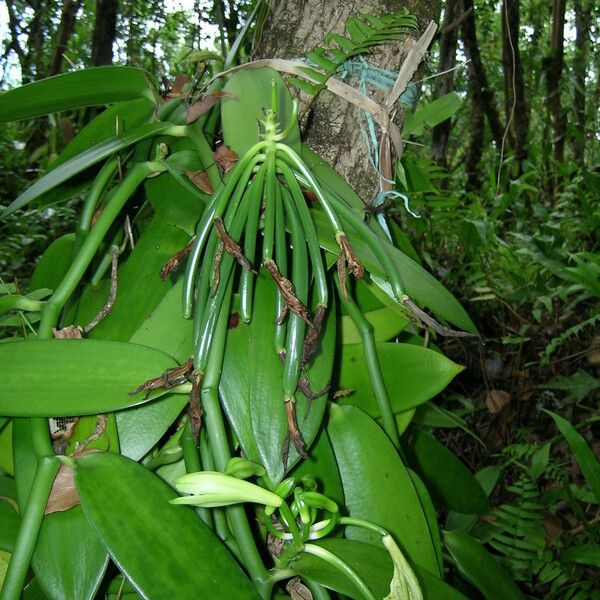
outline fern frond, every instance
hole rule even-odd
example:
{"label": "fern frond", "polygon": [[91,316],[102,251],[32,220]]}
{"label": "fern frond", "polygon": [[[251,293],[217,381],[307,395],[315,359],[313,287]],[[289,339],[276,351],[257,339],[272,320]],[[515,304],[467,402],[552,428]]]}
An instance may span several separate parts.
{"label": "fern frond", "polygon": [[347,61],[352,58],[370,52],[375,46],[396,42],[401,35],[406,34],[407,30],[417,29],[417,20],[415,16],[409,13],[397,13],[378,17],[368,14],[364,14],[348,19],[345,25],[349,37],[334,33],[330,33],[325,36],[325,42],[329,47],[318,46],[306,55],[307,62],[310,67],[305,70],[307,77],[318,83],[300,84],[298,78],[291,78],[290,82],[310,94],[315,95],[324,88],[327,80]]}

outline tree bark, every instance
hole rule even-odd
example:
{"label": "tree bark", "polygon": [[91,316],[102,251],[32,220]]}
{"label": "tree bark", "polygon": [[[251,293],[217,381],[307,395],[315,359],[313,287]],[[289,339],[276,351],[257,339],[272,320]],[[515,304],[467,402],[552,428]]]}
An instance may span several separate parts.
{"label": "tree bark", "polygon": [[96,0],[96,15],[92,39],[92,43],[91,62],[92,66],[112,65],[113,60],[113,47],[116,36],[116,27],[118,8],[118,0]]}
{"label": "tree bark", "polygon": [[473,80],[472,85],[479,87],[482,105],[489,124],[492,136],[497,146],[501,145],[504,129],[500,121],[494,93],[488,83],[487,75],[482,61],[477,40],[475,14],[474,4],[473,0],[463,0],[463,8],[466,14],[462,29],[462,36],[467,56],[470,60],[470,69],[472,70]]}
{"label": "tree bark", "polygon": [[47,75],[51,77],[60,73],[64,57],[64,53],[67,47],[69,41],[74,31],[77,13],[82,3],[82,0],[65,0],[61,14],[61,18],[52,55],[49,69]]}
{"label": "tree bark", "polygon": [[[458,34],[462,12],[462,0],[446,0],[444,8],[444,15],[440,37],[440,55],[438,65],[438,73],[444,73],[435,79],[434,97],[438,98],[451,92],[454,88],[454,68],[456,64],[456,53]],[[451,126],[451,118],[434,127],[432,132],[431,155],[432,160],[443,167],[447,166],[446,156]]]}
{"label": "tree bark", "polygon": [[[327,0],[281,0],[276,3],[267,19],[260,41],[255,51],[255,57],[299,58],[316,47],[325,45],[324,38],[330,32],[346,35],[345,22],[349,17],[364,13],[378,15],[395,12],[401,8],[396,0],[341,0],[334,2]],[[378,178],[368,159],[357,121],[357,112],[353,106],[327,92],[322,92],[311,106],[309,113],[303,121],[303,139],[344,177],[366,201],[370,201],[377,189]],[[387,45],[376,49],[369,57],[369,62],[381,68],[397,71],[402,63],[403,49],[395,45]],[[440,1],[410,0],[401,4],[418,17],[422,32],[431,19],[437,19],[440,7]],[[420,33],[414,32],[414,38],[418,37]]]}
{"label": "tree bark", "polygon": [[575,81],[574,98],[574,105],[576,126],[572,140],[573,156],[574,160],[581,164],[584,164],[585,154],[586,130],[586,102],[585,98],[586,86],[585,81],[588,67],[590,38],[591,16],[592,3],[588,0],[574,0],[576,35],[576,41],[572,67]]}
{"label": "tree bark", "polygon": [[469,137],[469,141],[465,163],[465,168],[467,175],[466,189],[469,191],[475,191],[480,189],[481,185],[481,170],[479,164],[482,156],[484,137],[484,121],[485,117],[484,102],[478,72],[471,61],[468,68],[469,93],[471,101],[470,105],[471,109],[470,118]]}
{"label": "tree bark", "polygon": [[564,31],[566,0],[553,0],[553,15],[550,51],[545,60],[547,99],[548,107],[554,130],[554,158],[558,161],[563,161],[566,130],[566,118],[562,111],[562,107],[560,95],[560,86],[564,62]]}
{"label": "tree bark", "polygon": [[522,163],[527,155],[527,143],[529,123],[528,109],[526,104],[523,71],[519,48],[520,6],[519,0],[504,0],[502,14],[502,55],[504,71],[504,85],[505,121],[510,124],[510,140],[515,152],[515,157],[519,166],[519,174],[522,169]]}
{"label": "tree bark", "polygon": [[30,1],[30,6],[33,11],[33,16],[28,25],[28,33],[26,50],[21,68],[22,78],[22,83],[25,84],[44,77],[45,73],[43,48],[44,22],[46,18],[47,8],[46,3],[40,0]]}

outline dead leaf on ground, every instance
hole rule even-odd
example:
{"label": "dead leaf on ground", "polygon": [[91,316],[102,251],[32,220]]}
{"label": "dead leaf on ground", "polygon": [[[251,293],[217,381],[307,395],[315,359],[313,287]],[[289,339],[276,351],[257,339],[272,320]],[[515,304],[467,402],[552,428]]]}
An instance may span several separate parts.
{"label": "dead leaf on ground", "polygon": [[231,94],[222,91],[218,91],[208,95],[193,104],[188,111],[186,118],[186,123],[191,123],[193,122],[212,108],[222,97],[231,97]]}
{"label": "dead leaf on ground", "polygon": [[600,335],[593,338],[589,351],[587,355],[587,361],[589,365],[596,366],[600,366]]}
{"label": "dead leaf on ground", "polygon": [[563,527],[562,523],[560,519],[554,515],[549,515],[541,521],[541,525],[542,524],[546,532],[546,547],[549,548],[552,546],[555,540],[559,539],[563,532]]}
{"label": "dead leaf on ground", "polygon": [[237,154],[227,146],[225,144],[221,144],[215,151],[213,155],[214,159],[221,167],[225,173],[226,173],[233,168],[238,160]]}
{"label": "dead leaf on ground", "polygon": [[494,389],[489,391],[486,395],[486,404],[488,409],[490,413],[497,414],[501,412],[503,408],[510,404],[511,399],[509,394],[503,390],[498,390]]}
{"label": "dead leaf on ground", "polygon": [[187,171],[186,174],[198,188],[208,194],[213,194],[213,188],[209,178],[206,172],[201,170],[196,171]]}

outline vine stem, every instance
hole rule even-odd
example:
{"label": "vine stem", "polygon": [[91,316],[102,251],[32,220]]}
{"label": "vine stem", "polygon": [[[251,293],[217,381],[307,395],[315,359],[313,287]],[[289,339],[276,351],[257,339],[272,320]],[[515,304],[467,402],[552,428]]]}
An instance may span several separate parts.
{"label": "vine stem", "polygon": [[[382,420],[384,430],[389,438],[397,449],[400,447],[400,440],[396,423],[383,378],[377,354],[372,325],[366,318],[360,309],[353,300],[349,299],[343,303],[349,315],[360,333],[363,341],[363,347],[367,368]],[[342,295],[341,285],[336,277],[335,281],[338,288],[338,292]]]}
{"label": "vine stem", "polygon": [[361,578],[348,564],[331,552],[320,546],[313,544],[305,544],[304,548],[304,552],[318,557],[327,562],[347,577],[356,587],[360,592],[363,598],[367,600],[375,600],[375,597]]}
{"label": "vine stem", "polygon": [[[230,294],[226,294],[227,299],[222,305],[211,348],[210,356],[207,366],[201,392],[202,401],[211,449],[217,470],[224,472],[227,463],[231,457],[227,435],[218,397],[218,390],[221,374],[224,355],[230,304]],[[261,597],[267,600],[270,596],[272,585],[268,580],[268,572],[263,563],[259,553],[243,506],[231,506],[226,509],[234,536],[238,542],[243,561]],[[228,285],[232,285],[231,279]]]}
{"label": "vine stem", "polygon": [[[47,420],[43,418],[30,419],[33,448],[37,456],[37,467],[27,505],[23,511],[21,524],[0,597],[1,600],[15,600],[19,598],[39,533],[45,509],[52,485],[60,464],[55,455],[49,435]],[[81,280],[113,222],[127,201],[148,174],[165,170],[159,162],[136,164],[107,204],[102,214],[86,238],[72,264],[53,294],[43,307],[38,334],[38,340],[50,339],[59,314]]]}
{"label": "vine stem", "polygon": [[37,469],[30,493],[28,502],[25,510],[22,514],[21,524],[0,595],[0,600],[19,600],[22,590],[43,518],[46,506],[54,480],[60,466],[60,461],[54,457],[43,457],[38,460]]}

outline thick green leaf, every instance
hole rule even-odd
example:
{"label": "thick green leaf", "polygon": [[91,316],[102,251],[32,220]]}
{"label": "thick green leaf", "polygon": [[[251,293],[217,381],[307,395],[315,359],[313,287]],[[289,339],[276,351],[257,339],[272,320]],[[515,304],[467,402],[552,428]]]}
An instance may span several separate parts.
{"label": "thick green leaf", "polygon": [[[179,228],[166,223],[156,214],[137,242],[134,250],[119,270],[119,286],[116,300],[109,315],[91,332],[89,337],[99,339],[128,340],[142,325],[172,286],[170,279],[161,281],[160,270],[164,263],[189,242],[189,236]],[[78,314],[77,323],[84,324],[89,323]],[[105,298],[100,306],[105,303]]]}
{"label": "thick green leaf", "polygon": [[[94,599],[101,583],[109,559],[105,549],[87,520],[80,505],[67,511],[50,514],[45,517],[32,562],[33,568],[46,595],[53,600],[61,600],[67,598]],[[60,540],[61,549],[57,550],[56,540]]]}
{"label": "thick green leaf", "polygon": [[358,211],[363,211],[365,208],[365,203],[361,198],[341,175],[321,158],[317,153],[312,150],[304,143],[302,146],[302,158],[313,174],[317,176],[319,182],[323,183],[331,190],[341,197]]}
{"label": "thick green leaf", "polygon": [[314,477],[318,486],[318,491],[335,501],[341,507],[344,503],[343,488],[334,453],[325,429],[326,428],[322,428],[319,433],[314,444],[310,449],[308,456],[305,460],[299,462],[289,475],[299,479],[306,475]]}
{"label": "thick green leaf", "polygon": [[1,471],[9,475],[14,475],[14,466],[12,438],[13,420],[10,420],[0,431],[0,471]]}
{"label": "thick green leaf", "polygon": [[523,596],[514,582],[479,541],[460,531],[444,532],[444,540],[446,547],[452,556],[460,572],[479,589],[487,600],[522,600]]}
{"label": "thick green leaf", "polygon": [[[502,468],[495,465],[489,465],[476,472],[474,476],[488,498],[491,494],[497,483],[502,473]],[[466,515],[453,511],[449,511],[446,520],[445,528],[449,530],[459,529],[463,531],[468,532],[477,522],[479,518],[478,515]]]}
{"label": "thick green leaf", "polygon": [[[382,374],[393,412],[398,413],[411,409],[428,400],[444,389],[448,384],[463,368],[439,353],[429,349],[408,344],[380,343],[376,347]],[[353,394],[340,400],[339,404],[351,404],[357,406],[372,416],[379,417],[379,410],[366,367],[362,345],[342,346],[340,361],[340,385],[342,389],[350,388],[354,390]]]}
{"label": "thick green leaf", "polygon": [[[272,85],[276,87],[276,93],[279,107],[277,114],[281,129],[285,128],[292,114],[292,97],[281,75],[276,71],[270,68],[244,69],[236,72],[229,80],[223,90],[232,96],[221,98],[221,111],[223,138],[226,145],[241,158],[259,139],[259,123],[265,119],[265,110],[271,109]],[[297,152],[301,152],[299,128],[297,122],[288,137],[283,141]]]}
{"label": "thick green leaf", "polygon": [[598,503],[600,503],[600,464],[586,441],[569,422],[557,414],[547,410],[543,410],[552,417],[561,433],[568,443],[575,456],[587,483],[591,488]]}
{"label": "thick green leaf", "polygon": [[[409,321],[387,307],[386,307],[364,313],[365,318],[367,319],[373,328],[373,334],[376,342],[384,342],[389,340],[397,335],[409,325]],[[358,344],[362,344],[362,337],[359,331],[353,322],[350,316],[344,315],[341,319],[341,340],[343,345]]]}
{"label": "thick green leaf", "polygon": [[[196,187],[189,181],[185,183],[181,178],[187,178],[186,174],[180,171],[178,178],[172,172],[166,172],[158,176],[147,180],[145,186],[148,197],[155,211],[166,223],[179,227],[191,236],[195,231],[195,226],[204,209],[209,196]],[[186,169],[188,171],[196,171],[202,166],[194,152],[195,162],[190,162]]]}
{"label": "thick green leaf", "polygon": [[[142,405],[116,412],[116,417],[122,454],[134,460],[139,460],[156,444],[187,403],[188,399],[185,395],[168,394],[164,397]],[[158,349],[183,362],[190,356],[192,349],[193,321],[183,319],[181,312],[181,297],[182,279],[169,290],[160,303],[132,336],[130,342]]]}
{"label": "thick green leaf", "polygon": [[[346,506],[350,516],[369,520],[381,526],[394,535],[408,559],[432,573],[436,573],[438,569],[437,557],[425,515],[409,473],[385,434],[370,417],[355,407],[349,406],[338,406],[331,404],[327,430],[336,458],[342,481]],[[363,529],[349,526],[346,530],[347,537],[375,544],[379,543],[378,536]]]}
{"label": "thick green leaf", "polygon": [[15,200],[9,206],[0,216],[1,220],[43,194],[49,191],[107,157],[129,146],[147,138],[159,135],[174,126],[168,123],[160,124],[147,124],[131,131],[108,139],[103,142],[84,151],[53,169],[49,171],[40,179],[26,190]]}
{"label": "thick green leaf", "polygon": [[430,493],[417,473],[410,469],[408,469],[410,477],[423,509],[423,513],[426,519],[431,539],[432,545],[436,555],[438,569],[436,571],[440,577],[443,576],[444,569],[443,562],[443,552],[440,532],[438,524],[437,513],[433,504]]}
{"label": "thick green leaf", "polygon": [[[434,314],[473,334],[477,334],[477,329],[464,309],[451,293],[429,273],[418,264],[382,238],[380,242],[390,253],[402,279],[406,293],[418,303],[431,309]],[[375,282],[383,287],[387,294],[385,279],[386,275],[379,263],[362,241],[357,238],[352,228],[346,224],[345,229],[349,233],[350,240],[354,249],[366,268],[379,279]],[[321,247],[338,258],[339,248],[326,217],[322,211],[313,210],[312,215]]]}
{"label": "thick green leaf", "polygon": [[0,413],[12,416],[38,416],[43,417],[94,414],[116,410],[144,402],[144,395],[129,396],[130,392],[146,380],[160,375],[167,368],[178,365],[171,357],[159,351],[139,345],[108,341],[78,339],[71,340],[19,341],[0,345],[0,363],[3,367],[3,376],[0,380]]}
{"label": "thick green leaf", "polygon": [[[388,553],[380,547],[354,540],[334,538],[317,541],[318,545],[328,550],[346,562],[361,578],[365,582],[376,598],[383,598],[388,594],[393,574],[393,565]],[[299,575],[351,598],[362,598],[361,593],[348,578],[329,563],[318,557],[310,554],[302,553],[298,558],[290,563],[290,567]]]}
{"label": "thick green leaf", "polygon": [[154,103],[144,98],[117,103],[107,108],[86,125],[71,141],[51,165],[49,169],[53,169],[84,151],[105,141],[114,136],[134,129],[149,121],[155,109]]}
{"label": "thick green leaf", "polygon": [[20,524],[20,520],[19,515],[11,502],[0,496],[0,550],[8,552],[13,552],[16,538]]}
{"label": "thick green leaf", "polygon": [[[221,384],[221,396],[228,417],[246,456],[263,464],[272,483],[277,483],[285,474],[282,458],[282,452],[287,432],[287,421],[281,383],[284,369],[274,350],[274,331],[276,288],[272,279],[263,269],[257,279],[254,300],[254,313],[250,324],[239,323],[229,334]],[[335,323],[330,310],[321,335],[321,350],[305,373],[314,390],[321,390],[330,379],[333,359],[333,347],[335,339]],[[311,444],[319,428],[325,406],[325,396],[311,401],[300,392],[296,394],[296,408],[299,427],[307,446]],[[295,449],[289,448],[288,469],[299,459]]]}
{"label": "thick green leaf", "polygon": [[38,579],[34,577],[33,579],[28,582],[23,591],[22,600],[47,600],[47,596],[43,591]]}
{"label": "thick green leaf", "polygon": [[154,101],[154,94],[143,71],[132,67],[115,67],[111,66],[85,69],[48,78],[25,85],[0,95],[0,123],[31,118],[47,114],[81,107],[102,105],[142,97]]}
{"label": "thick green leaf", "polygon": [[255,589],[220,541],[189,507],[175,506],[168,502],[177,495],[164,482],[140,465],[119,455],[108,453],[95,453],[76,459],[74,470],[76,486],[84,511],[115,562],[141,595],[146,598],[258,598]]}
{"label": "thick green leaf", "polygon": [[47,288],[55,290],[67,271],[72,261],[73,247],[75,239],[75,234],[65,234],[52,242],[45,251],[37,265],[31,279],[29,287],[31,291],[43,288]]}
{"label": "thick green leaf", "polygon": [[434,438],[425,432],[414,428],[408,438],[408,443],[405,447],[407,458],[411,465],[423,479],[434,498],[447,508],[465,514],[483,514],[491,510],[485,493],[478,481],[464,464],[451,452]]}
{"label": "thick green leaf", "polygon": [[[389,554],[381,547],[354,540],[329,538],[316,543],[333,553],[353,568],[374,594],[376,598],[382,598],[387,596],[393,573],[393,565]],[[303,553],[291,563],[290,567],[301,576],[307,579],[321,584],[328,588],[352,598],[361,598],[360,593],[348,579],[328,563],[315,556]],[[415,573],[419,581],[425,600],[466,600],[464,596],[441,580],[422,569],[416,568]]]}
{"label": "thick green leaf", "polygon": [[[33,558],[32,564],[37,576],[37,587],[44,589],[44,595],[54,600],[69,598],[93,599],[95,595],[107,565],[108,556],[79,505],[67,511],[48,515],[44,517]],[[15,419],[15,431],[14,435],[16,464],[16,479],[19,505],[22,511],[26,504],[36,468],[36,458],[31,435],[29,419]]]}

